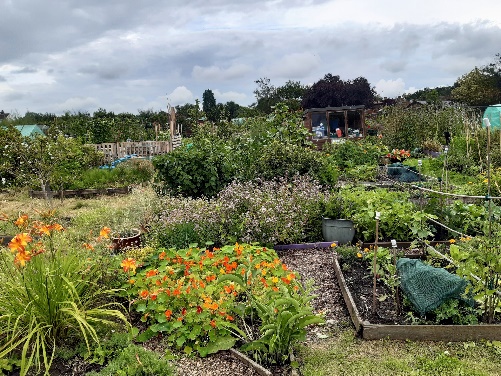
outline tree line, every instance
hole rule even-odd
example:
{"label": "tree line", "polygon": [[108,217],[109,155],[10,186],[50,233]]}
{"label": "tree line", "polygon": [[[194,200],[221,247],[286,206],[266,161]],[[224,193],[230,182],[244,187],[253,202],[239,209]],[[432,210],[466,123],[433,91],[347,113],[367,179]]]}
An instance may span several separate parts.
{"label": "tree line", "polygon": [[[270,114],[279,103],[285,103],[290,111],[301,111],[301,109],[361,105],[371,108],[375,103],[392,103],[389,99],[379,97],[372,86],[365,77],[359,77],[352,80],[344,80],[338,75],[333,75],[329,73],[309,87],[298,81],[289,80],[282,86],[274,86],[266,76],[255,81],[256,87],[254,93],[256,101],[250,106],[242,106],[232,101],[217,104],[213,91],[207,88],[202,95],[202,102],[188,103],[176,106],[176,122],[179,130],[185,136],[191,135],[194,126],[200,122],[209,121],[213,123],[229,122],[237,118],[246,118]],[[87,143],[119,142],[128,140],[139,141],[157,139],[167,139],[169,135],[167,127],[169,116],[168,111],[139,110],[137,114],[124,113],[116,114],[101,108],[91,114],[87,112],[66,113],[61,116],[49,113],[40,113],[28,112],[23,116],[11,117],[1,122],[12,124],[45,124],[50,128],[67,136],[76,137]],[[426,88],[403,96],[409,100],[418,100],[430,103],[440,103],[444,101],[450,101],[469,106],[487,106],[492,104],[501,103],[501,54],[497,54],[492,62],[484,66],[478,67],[458,78],[453,86],[430,88]]]}

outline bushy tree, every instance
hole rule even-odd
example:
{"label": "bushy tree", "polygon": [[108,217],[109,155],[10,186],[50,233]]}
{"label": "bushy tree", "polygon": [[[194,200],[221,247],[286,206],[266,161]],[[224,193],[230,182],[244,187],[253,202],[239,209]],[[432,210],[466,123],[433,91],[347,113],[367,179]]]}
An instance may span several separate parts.
{"label": "bushy tree", "polygon": [[473,106],[487,106],[493,104],[501,103],[501,54],[497,54],[493,62],[487,65],[480,67],[476,67],[470,72],[460,77],[456,82],[452,91],[453,100],[460,103]]}
{"label": "bushy tree", "polygon": [[259,112],[266,114],[272,113],[275,106],[279,103],[285,103],[291,110],[295,111],[301,109],[301,102],[303,95],[307,89],[307,87],[303,85],[298,81],[287,81],[283,86],[277,87],[271,84],[270,79],[265,77],[257,80],[254,82],[259,86],[254,92],[256,99],[254,106]]}
{"label": "bushy tree", "polygon": [[456,82],[455,87],[452,91],[453,100],[467,105],[476,106],[485,106],[500,103],[501,99],[500,74],[493,68],[474,68],[472,71],[460,77]]}
{"label": "bushy tree", "polygon": [[367,107],[371,107],[375,101],[376,95],[374,88],[372,88],[366,78],[360,77],[353,80],[342,81],[338,75],[334,76],[330,73],[307,89],[303,97],[302,104],[303,109],[313,108],[336,107],[343,106],[364,105]]}

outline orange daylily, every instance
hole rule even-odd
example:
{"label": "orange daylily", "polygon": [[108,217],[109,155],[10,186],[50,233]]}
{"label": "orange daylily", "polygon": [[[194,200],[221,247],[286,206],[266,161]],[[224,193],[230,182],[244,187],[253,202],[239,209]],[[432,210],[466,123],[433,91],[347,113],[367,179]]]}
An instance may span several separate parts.
{"label": "orange daylily", "polygon": [[93,251],[94,249],[94,248],[91,244],[87,243],[84,243],[83,246],[85,249]]}
{"label": "orange daylily", "polygon": [[14,237],[8,245],[8,247],[12,250],[10,251],[23,250],[24,252],[24,248],[28,243],[32,241],[32,240],[31,236],[27,233],[19,233]]}
{"label": "orange daylily", "polygon": [[109,233],[110,235],[111,230],[110,228],[105,226],[100,231],[99,239],[100,238],[109,238]]}
{"label": "orange daylily", "polygon": [[29,252],[23,251],[21,251],[16,254],[15,261],[14,259],[15,264],[19,264],[22,267],[24,267],[27,261],[28,261],[31,259],[31,255]]}
{"label": "orange daylily", "polygon": [[28,220],[28,215],[21,215],[14,223],[17,227],[21,227],[26,225]]}

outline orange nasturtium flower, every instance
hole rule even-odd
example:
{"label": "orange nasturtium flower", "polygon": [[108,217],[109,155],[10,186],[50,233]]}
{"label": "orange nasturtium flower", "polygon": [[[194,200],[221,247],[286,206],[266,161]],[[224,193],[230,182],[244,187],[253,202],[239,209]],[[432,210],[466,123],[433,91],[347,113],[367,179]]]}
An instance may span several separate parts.
{"label": "orange nasturtium flower", "polygon": [[129,258],[124,259],[120,265],[122,267],[123,267],[124,272],[128,272],[131,271],[134,273],[135,273],[137,265],[136,264],[136,260],[132,258],[129,257]]}
{"label": "orange nasturtium flower", "polygon": [[216,326],[216,321],[215,320],[211,320],[210,323],[210,324],[214,329]]}
{"label": "orange nasturtium flower", "polygon": [[159,273],[157,269],[153,269],[152,271],[151,269],[146,272],[146,276],[147,278],[157,275]]}
{"label": "orange nasturtium flower", "polygon": [[27,246],[28,243],[32,241],[32,240],[31,236],[27,233],[19,233],[14,237],[8,245],[12,252],[19,250],[20,250],[24,251],[24,247]]}
{"label": "orange nasturtium flower", "polygon": [[167,309],[164,314],[165,314],[165,315],[168,321],[169,320],[170,320],[172,313],[173,312],[169,309]]}

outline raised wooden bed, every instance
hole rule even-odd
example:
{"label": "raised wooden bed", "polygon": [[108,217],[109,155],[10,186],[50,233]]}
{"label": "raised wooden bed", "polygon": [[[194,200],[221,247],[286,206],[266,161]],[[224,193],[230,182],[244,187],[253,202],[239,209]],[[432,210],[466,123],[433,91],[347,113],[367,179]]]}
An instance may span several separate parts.
{"label": "raised wooden bed", "polygon": [[501,340],[501,325],[491,324],[467,325],[401,325],[373,324],[365,320],[361,317],[347,285],[336,256],[335,255],[334,268],[342,294],[354,325],[357,331],[363,339],[374,340],[383,339],[402,340],[425,341],[443,341],[458,342],[484,340]]}
{"label": "raised wooden bed", "polygon": [[[130,187],[120,187],[116,188],[90,189],[67,190],[59,191],[46,191],[48,198],[60,198],[62,193],[63,198],[80,197],[84,198],[88,197],[92,197],[100,195],[107,195],[126,194],[130,193],[131,189]],[[43,191],[38,191],[30,190],[29,193],[31,198],[45,198]]]}

